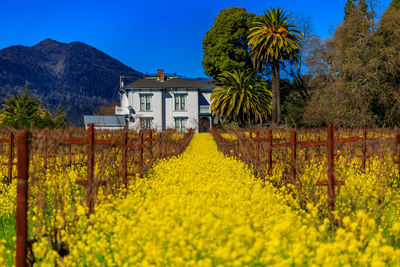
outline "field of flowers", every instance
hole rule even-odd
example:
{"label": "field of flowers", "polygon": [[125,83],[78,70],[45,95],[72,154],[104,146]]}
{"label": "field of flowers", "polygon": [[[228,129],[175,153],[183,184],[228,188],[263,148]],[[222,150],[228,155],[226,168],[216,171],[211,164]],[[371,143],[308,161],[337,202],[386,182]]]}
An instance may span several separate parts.
{"label": "field of flowers", "polygon": [[[100,189],[94,215],[88,215],[84,200],[84,189],[73,181],[85,178],[86,169],[79,166],[68,168],[55,168],[42,175],[35,176],[36,181],[30,189],[30,236],[35,238],[32,247],[31,260],[40,266],[134,266],[263,266],[268,265],[291,266],[400,266],[400,198],[398,182],[398,170],[390,153],[384,162],[379,156],[368,158],[368,171],[360,171],[358,158],[342,154],[337,163],[337,177],[346,181],[337,194],[337,210],[331,219],[326,213],[326,188],[315,187],[315,181],[326,178],[325,165],[322,158],[310,153],[308,163],[301,167],[300,184],[286,183],[285,162],[277,160],[272,174],[265,182],[254,175],[254,171],[235,157],[228,157],[219,152],[216,143],[210,134],[196,134],[183,155],[158,161],[144,178],[137,177],[127,189],[115,190],[111,193],[104,189]],[[16,184],[2,185],[0,196],[0,266],[12,266],[14,262],[14,220]]]}

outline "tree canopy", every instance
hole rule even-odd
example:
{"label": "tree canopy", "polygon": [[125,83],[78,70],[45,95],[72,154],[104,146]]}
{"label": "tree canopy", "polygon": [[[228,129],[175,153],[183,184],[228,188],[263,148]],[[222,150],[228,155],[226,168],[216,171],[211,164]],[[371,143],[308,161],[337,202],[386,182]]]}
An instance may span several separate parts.
{"label": "tree canopy", "polygon": [[378,24],[374,10],[376,5],[375,1],[354,0],[347,3],[345,10],[345,21],[338,26],[332,38],[322,42],[320,47],[313,52],[315,60],[311,70],[318,65],[326,73],[314,75],[312,81],[315,87],[314,93],[306,107],[305,117],[309,124],[322,125],[329,123],[349,127],[400,126],[400,93],[399,89],[400,79],[400,19],[399,0],[394,0],[384,14]]}
{"label": "tree canopy", "polygon": [[271,111],[271,92],[267,83],[261,78],[256,78],[254,71],[249,69],[243,70],[238,69],[231,72],[223,72],[218,78],[219,82],[218,87],[214,89],[211,95],[212,105],[211,103],[211,108],[216,124],[222,119],[222,122],[233,121],[237,122],[241,127],[247,122],[261,122],[267,119]]}
{"label": "tree canopy", "polygon": [[224,71],[231,71],[234,69],[242,69],[251,68],[252,66],[251,60],[249,56],[248,45],[247,46],[249,30],[256,15],[247,12],[245,8],[231,7],[226,9],[221,10],[217,16],[211,29],[207,31],[202,43],[204,52],[202,64],[205,70],[205,74],[212,77],[214,79]]}

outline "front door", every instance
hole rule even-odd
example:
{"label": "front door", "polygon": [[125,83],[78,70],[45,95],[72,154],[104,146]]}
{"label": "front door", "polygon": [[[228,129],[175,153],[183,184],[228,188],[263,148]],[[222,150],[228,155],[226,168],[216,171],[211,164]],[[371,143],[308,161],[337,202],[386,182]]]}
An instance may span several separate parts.
{"label": "front door", "polygon": [[208,117],[200,117],[199,122],[199,132],[209,132],[210,130],[210,118]]}

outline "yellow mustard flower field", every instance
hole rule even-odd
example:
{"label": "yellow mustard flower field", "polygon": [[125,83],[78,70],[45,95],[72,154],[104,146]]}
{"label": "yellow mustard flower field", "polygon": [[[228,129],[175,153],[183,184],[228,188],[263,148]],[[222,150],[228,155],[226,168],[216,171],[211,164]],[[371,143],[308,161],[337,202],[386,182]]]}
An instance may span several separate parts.
{"label": "yellow mustard flower field", "polygon": [[[36,175],[30,188],[29,235],[34,239],[28,256],[35,266],[262,266],[400,266],[400,198],[398,180],[398,168],[389,152],[385,161],[379,156],[368,158],[368,171],[360,171],[359,159],[346,153],[337,157],[336,170],[338,179],[345,179],[346,183],[337,192],[336,210],[331,214],[326,210],[326,188],[315,186],[315,182],[326,177],[326,161],[311,152],[308,163],[300,166],[299,183],[284,183],[286,163],[277,157],[272,174],[264,180],[255,176],[255,171],[241,160],[237,155],[227,156],[220,152],[211,134],[196,134],[183,154],[156,162],[144,177],[137,176],[126,189],[99,189],[94,214],[89,215],[85,203],[85,189],[74,182],[86,176],[86,167],[52,168],[42,175]],[[16,181],[9,185],[2,185],[0,191],[0,266],[13,266],[15,262],[15,211]],[[101,172],[113,172],[110,168]]]}

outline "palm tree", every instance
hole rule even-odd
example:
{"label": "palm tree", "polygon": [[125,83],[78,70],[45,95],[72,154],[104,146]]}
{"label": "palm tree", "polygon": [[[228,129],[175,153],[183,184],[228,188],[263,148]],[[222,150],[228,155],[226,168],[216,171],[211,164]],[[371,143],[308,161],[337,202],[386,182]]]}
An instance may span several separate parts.
{"label": "palm tree", "polygon": [[248,70],[235,70],[232,72],[224,72],[218,76],[218,87],[214,89],[211,95],[211,109],[215,122],[223,121],[221,122],[232,121],[237,121],[239,126],[243,126],[246,121],[262,122],[271,113],[271,92],[267,88],[268,85],[265,80],[256,78],[253,70],[246,69]]}
{"label": "palm tree", "polygon": [[254,27],[250,29],[249,39],[248,44],[251,50],[250,54],[253,60],[253,64],[257,69],[270,62],[272,66],[272,121],[276,123],[281,123],[280,101],[279,78],[279,65],[287,60],[292,60],[295,58],[298,51],[301,40],[303,40],[303,33],[295,28],[295,24],[291,23],[292,19],[280,8],[278,9],[272,8],[263,13],[257,21],[253,22]]}

